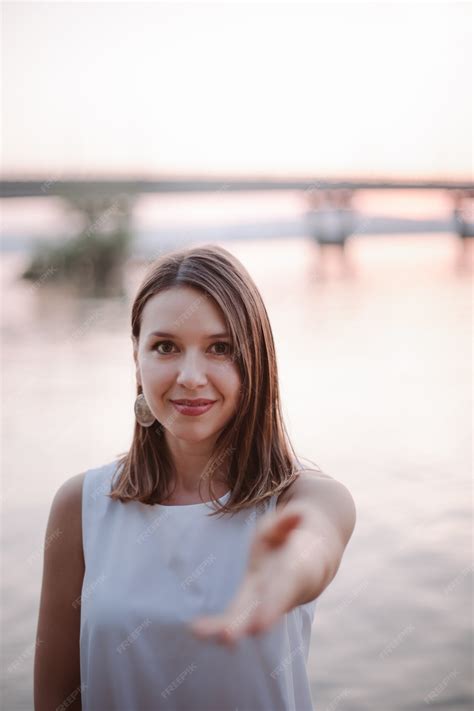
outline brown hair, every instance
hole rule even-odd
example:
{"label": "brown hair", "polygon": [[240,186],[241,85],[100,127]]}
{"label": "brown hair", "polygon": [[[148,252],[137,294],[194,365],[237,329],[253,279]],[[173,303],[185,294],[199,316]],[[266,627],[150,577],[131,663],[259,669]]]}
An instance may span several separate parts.
{"label": "brown hair", "polygon": [[[139,288],[132,307],[131,319],[132,333],[138,343],[143,309],[149,297],[171,287],[186,286],[198,290],[206,298],[211,297],[223,313],[232,341],[231,358],[237,362],[241,378],[240,402],[233,417],[218,436],[215,449],[201,479],[208,475],[211,499],[217,509],[213,514],[235,512],[260,503],[283,491],[297,478],[300,467],[288,436],[281,411],[275,347],[268,315],[260,294],[253,280],[241,262],[227,250],[217,245],[205,245],[173,251],[159,258],[151,264]],[[108,496],[123,502],[134,500],[148,504],[161,503],[167,496],[174,477],[174,468],[163,437],[164,427],[159,423],[147,428],[136,422],[131,448],[119,458],[116,474],[121,471]],[[231,495],[225,504],[217,501],[213,487],[214,474],[223,461],[229,464],[226,468]],[[137,395],[143,391],[137,382]]]}

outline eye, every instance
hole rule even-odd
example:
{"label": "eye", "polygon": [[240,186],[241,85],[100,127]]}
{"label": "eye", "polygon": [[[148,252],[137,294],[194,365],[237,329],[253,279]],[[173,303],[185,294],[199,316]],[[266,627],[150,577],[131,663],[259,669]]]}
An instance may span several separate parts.
{"label": "eye", "polygon": [[226,350],[223,352],[216,353],[216,355],[228,355],[231,347],[229,343],[225,342],[217,342],[212,345],[214,346],[224,346]]}
{"label": "eye", "polygon": [[[152,350],[157,352],[162,355],[167,355],[173,352],[170,350],[159,350],[160,346],[164,346],[168,349],[168,346],[174,347],[174,343],[170,341],[159,341],[152,346]],[[211,347],[217,346],[222,349],[214,353],[215,355],[224,356],[229,355],[231,347],[229,343],[223,341],[214,343]]]}
{"label": "eye", "polygon": [[169,345],[173,346],[174,344],[170,341],[158,341],[152,348],[152,350],[157,350],[157,352],[161,354],[165,355],[170,353],[170,351],[164,351],[166,352],[158,351],[158,347],[164,344],[164,345],[168,346]]}

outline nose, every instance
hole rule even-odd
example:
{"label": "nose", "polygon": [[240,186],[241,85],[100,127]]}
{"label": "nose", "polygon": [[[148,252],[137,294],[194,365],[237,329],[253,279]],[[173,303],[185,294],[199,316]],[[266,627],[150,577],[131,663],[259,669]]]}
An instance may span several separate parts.
{"label": "nose", "polygon": [[177,384],[181,385],[185,388],[192,390],[207,384],[207,377],[205,371],[205,366],[200,359],[198,354],[196,355],[189,353],[182,358],[177,380]]}

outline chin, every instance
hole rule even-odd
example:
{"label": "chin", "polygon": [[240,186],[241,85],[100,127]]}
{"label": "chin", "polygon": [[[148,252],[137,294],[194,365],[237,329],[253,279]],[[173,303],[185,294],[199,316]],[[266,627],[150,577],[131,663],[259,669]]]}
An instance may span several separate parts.
{"label": "chin", "polygon": [[211,430],[207,428],[200,427],[192,425],[188,425],[180,428],[172,432],[173,436],[177,438],[185,440],[198,442],[213,436],[216,431],[214,428]]}

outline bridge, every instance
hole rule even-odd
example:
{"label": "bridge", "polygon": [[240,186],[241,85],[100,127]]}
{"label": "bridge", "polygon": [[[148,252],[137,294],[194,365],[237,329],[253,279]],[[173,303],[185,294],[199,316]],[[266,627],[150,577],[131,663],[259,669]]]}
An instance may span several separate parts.
{"label": "bridge", "polygon": [[[0,181],[0,198],[59,197],[75,207],[83,216],[87,229],[99,229],[105,215],[108,220],[115,220],[119,229],[125,229],[129,226],[135,198],[141,195],[171,193],[179,194],[286,191],[299,191],[307,202],[306,227],[308,231],[320,245],[329,244],[344,246],[346,239],[358,232],[355,225],[352,201],[356,191],[406,190],[445,191],[451,198],[453,207],[450,219],[453,228],[461,238],[474,236],[474,182],[467,180],[427,180],[419,179],[395,180],[382,177],[372,179],[362,178],[330,179],[316,176],[279,178],[268,176],[246,178],[231,176],[185,176],[177,177],[163,176],[155,179],[117,178],[66,179],[59,173],[47,179],[13,179]],[[418,231],[416,226],[407,221],[394,220],[383,226],[383,232]],[[440,223],[437,229],[445,229]]]}
{"label": "bridge", "polygon": [[251,178],[239,178],[224,176],[220,177],[165,177],[158,179],[61,179],[53,177],[42,179],[4,180],[0,181],[0,198],[56,196],[60,197],[97,195],[113,197],[120,194],[135,195],[155,193],[204,193],[225,191],[232,192],[277,191],[351,190],[436,190],[459,191],[466,193],[472,192],[474,197],[474,181],[464,180],[391,180],[382,178],[376,179],[328,179],[316,177],[298,178],[273,178],[269,177]]}

